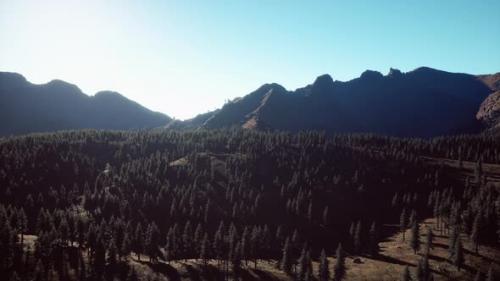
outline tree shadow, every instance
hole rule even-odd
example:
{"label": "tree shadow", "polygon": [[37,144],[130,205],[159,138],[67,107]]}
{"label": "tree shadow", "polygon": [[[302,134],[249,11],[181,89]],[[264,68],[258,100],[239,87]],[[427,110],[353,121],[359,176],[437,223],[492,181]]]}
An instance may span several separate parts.
{"label": "tree shadow", "polygon": [[224,277],[225,274],[216,266],[209,264],[205,265],[200,265],[199,268],[200,273],[201,271],[201,276],[203,276],[204,280],[212,280],[214,281],[225,280]]}
{"label": "tree shadow", "polygon": [[434,260],[440,262],[446,262],[449,260],[443,257],[437,256],[432,254],[428,254],[428,258],[432,260]]}
{"label": "tree shadow", "polygon": [[197,281],[201,281],[199,269],[198,271],[196,268],[189,264],[184,263],[183,266],[185,268],[190,279],[190,280]]}
{"label": "tree shadow", "polygon": [[180,281],[181,277],[179,273],[175,268],[168,264],[164,263],[153,263],[145,261],[135,261],[139,263],[148,266],[152,271],[156,273],[160,273],[163,275],[167,276],[168,280],[175,281]]}
{"label": "tree shadow", "polygon": [[391,263],[401,265],[411,266],[415,266],[417,265],[404,261],[388,256],[381,254],[380,254],[372,258],[389,263]]}
{"label": "tree shadow", "polygon": [[499,265],[500,265],[500,260],[498,260],[479,254],[481,253],[477,253],[474,251],[469,250],[465,248],[464,249],[464,253],[473,256],[478,257],[485,260],[489,263],[493,263]]}
{"label": "tree shadow", "polygon": [[438,243],[433,242],[432,245],[433,249],[435,247],[439,248],[448,249],[449,247],[449,246],[444,244]]}
{"label": "tree shadow", "polygon": [[[250,279],[244,279],[242,280],[249,281],[277,281],[281,280],[277,277],[269,273],[259,269],[249,269],[244,271],[248,274]],[[256,278],[248,273],[251,272],[257,276],[257,278]]]}

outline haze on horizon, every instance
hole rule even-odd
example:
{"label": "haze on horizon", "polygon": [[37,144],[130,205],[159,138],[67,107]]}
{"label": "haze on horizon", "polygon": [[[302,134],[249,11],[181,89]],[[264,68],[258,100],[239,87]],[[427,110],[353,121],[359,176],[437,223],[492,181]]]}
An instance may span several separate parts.
{"label": "haze on horizon", "polygon": [[367,68],[385,73],[393,66],[407,72],[419,66],[428,66],[448,71],[480,74],[500,71],[500,36],[495,35],[500,27],[500,1],[332,1],[197,1],[74,1],[0,0],[0,71],[20,72],[32,83],[44,83],[57,78],[77,85],[87,94],[92,95],[101,90],[114,90],[151,109],[182,119],[220,107],[226,100],[249,93],[264,83],[277,82],[291,90],[309,84],[320,74],[329,73],[336,80],[347,80],[357,77]]}

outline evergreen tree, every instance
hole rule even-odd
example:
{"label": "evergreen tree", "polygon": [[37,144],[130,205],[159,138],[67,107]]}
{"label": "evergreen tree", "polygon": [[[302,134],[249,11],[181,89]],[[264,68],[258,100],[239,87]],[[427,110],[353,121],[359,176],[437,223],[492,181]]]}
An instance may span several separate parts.
{"label": "evergreen tree", "polygon": [[426,281],[424,277],[425,275],[422,262],[420,259],[415,269],[415,275],[416,281]]}
{"label": "evergreen tree", "polygon": [[415,254],[417,253],[417,252],[420,248],[419,226],[419,225],[415,220],[412,226],[410,241],[410,247],[413,249]]}
{"label": "evergreen tree", "polygon": [[85,281],[87,278],[87,272],[86,268],[85,261],[81,252],[80,252],[78,256],[79,256],[79,281]]}
{"label": "evergreen tree", "polygon": [[98,276],[103,274],[105,269],[106,260],[106,256],[105,245],[104,243],[100,238],[97,242],[95,251],[94,256],[95,256],[93,260],[93,272]]}
{"label": "evergreen tree", "polygon": [[411,281],[411,278],[408,266],[404,266],[406,267],[404,268],[402,273],[401,278],[400,280],[403,281]]}
{"label": "evergreen tree", "polygon": [[329,208],[330,207],[326,206],[323,211],[322,217],[323,223],[326,226],[330,225],[329,224]]}
{"label": "evergreen tree", "polygon": [[455,253],[457,241],[459,240],[459,235],[460,235],[459,231],[458,226],[454,226],[456,227],[453,227],[452,231],[449,237],[449,243],[448,247],[449,257],[452,259]]}
{"label": "evergreen tree", "polygon": [[490,266],[488,271],[486,281],[495,281],[495,275],[493,271],[493,267],[491,266]]}
{"label": "evergreen tree", "polygon": [[455,244],[455,248],[453,257],[453,262],[456,267],[459,272],[461,268],[462,267],[464,262],[463,249],[462,243],[460,239],[459,238]]}
{"label": "evergreen tree", "polygon": [[305,243],[301,252],[301,256],[300,254],[298,265],[299,264],[297,272],[297,278],[295,278],[299,281],[304,281],[306,278],[306,270],[307,272],[309,260],[308,259],[309,255],[308,250],[307,243]]}
{"label": "evergreen tree", "polygon": [[240,256],[241,250],[241,246],[240,242],[237,242],[235,247],[233,251],[232,258],[232,262],[231,260],[232,265],[232,269],[234,277],[235,280],[239,280],[240,273],[241,269],[241,254]]}
{"label": "evergreen tree", "polygon": [[479,211],[475,217],[472,229],[471,238],[472,241],[474,245],[476,254],[478,253],[480,240],[481,222],[481,214]]}
{"label": "evergreen tree", "polygon": [[379,237],[378,228],[376,222],[373,222],[370,228],[369,235],[369,250],[371,255],[374,256],[378,254],[379,248],[378,243]]}
{"label": "evergreen tree", "polygon": [[354,237],[354,252],[359,254],[362,248],[362,226],[361,221],[358,221],[355,232]]}
{"label": "evergreen tree", "polygon": [[433,243],[434,235],[432,230],[433,229],[429,227],[427,232],[426,239],[426,247],[429,249],[433,249]]}
{"label": "evergreen tree", "polygon": [[147,230],[146,237],[145,246],[146,252],[149,256],[150,263],[151,262],[155,262],[157,261],[158,249],[160,234],[159,235],[159,230],[156,224],[153,221],[153,223],[149,225]]}
{"label": "evergreen tree", "polygon": [[403,242],[405,241],[406,223],[406,209],[403,209],[401,214],[400,217],[400,223],[399,225],[401,233],[402,231],[402,236]]}
{"label": "evergreen tree", "polygon": [[280,267],[282,270],[288,274],[290,274],[292,270],[293,261],[292,258],[292,249],[289,237],[287,237],[282,251],[282,257]]}
{"label": "evergreen tree", "polygon": [[422,275],[420,280],[427,281],[429,277],[430,273],[430,268],[429,264],[428,255],[425,255],[419,262],[420,271]]}
{"label": "evergreen tree", "polygon": [[207,263],[208,255],[209,248],[208,250],[209,244],[208,235],[209,234],[205,233],[203,239],[201,243],[200,251],[200,255],[199,257],[202,261],[205,266]]}
{"label": "evergreen tree", "polygon": [[319,281],[329,281],[330,272],[329,271],[329,263],[327,258],[326,253],[324,249],[322,249],[320,257],[319,272]]}
{"label": "evergreen tree", "polygon": [[11,276],[9,280],[10,281],[21,281],[21,280],[18,275],[17,272],[14,271]]}
{"label": "evergreen tree", "polygon": [[127,275],[126,280],[127,281],[138,281],[138,277],[136,272],[134,268],[132,267],[130,267],[130,269]]}
{"label": "evergreen tree", "polygon": [[478,269],[475,276],[474,281],[481,281],[483,280],[482,275],[480,270]]}
{"label": "evergreen tree", "polygon": [[122,242],[122,244],[120,250],[120,255],[126,258],[130,253],[131,251],[131,241],[130,237],[128,233],[126,233]]}
{"label": "evergreen tree", "polygon": [[144,250],[144,234],[142,229],[142,225],[139,223],[138,222],[135,232],[134,241],[133,245],[133,249],[136,254],[139,261],[140,261],[140,256],[141,254]]}
{"label": "evergreen tree", "polygon": [[345,259],[341,244],[339,244],[336,253],[336,262],[334,266],[334,281],[341,281],[344,279],[346,271],[345,263]]}
{"label": "evergreen tree", "polygon": [[417,216],[417,214],[415,210],[412,210],[412,211],[409,218],[408,225],[411,226],[416,222],[418,223]]}
{"label": "evergreen tree", "polygon": [[115,265],[116,267],[117,261],[116,257],[117,255],[117,248],[114,240],[113,238],[110,244],[109,243],[108,252],[108,257],[107,262],[108,264],[112,269]]}

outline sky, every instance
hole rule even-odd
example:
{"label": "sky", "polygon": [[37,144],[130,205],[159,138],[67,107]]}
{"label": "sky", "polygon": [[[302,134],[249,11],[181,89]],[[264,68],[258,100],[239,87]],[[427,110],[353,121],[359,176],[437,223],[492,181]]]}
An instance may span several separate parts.
{"label": "sky", "polygon": [[185,119],[220,107],[226,101],[249,93],[265,83],[276,82],[291,90],[312,83],[317,76],[328,72],[336,80],[346,81],[357,77],[366,69],[377,70],[386,74],[391,66],[407,72],[422,65],[449,71],[477,74],[500,72],[500,0],[463,1],[459,0],[338,1],[250,0],[205,1],[185,0],[176,1],[80,0],[0,0],[0,71],[18,72],[37,85],[59,78],[76,85],[86,94],[92,95],[101,90],[113,90],[153,110],[162,112],[177,119]]}

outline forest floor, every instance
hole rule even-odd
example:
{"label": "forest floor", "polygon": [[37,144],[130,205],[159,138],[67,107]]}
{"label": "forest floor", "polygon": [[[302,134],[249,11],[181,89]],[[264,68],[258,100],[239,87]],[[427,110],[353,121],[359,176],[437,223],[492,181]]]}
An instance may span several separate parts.
{"label": "forest floor", "polygon": [[[435,280],[473,280],[478,269],[485,275],[491,264],[497,273],[500,271],[500,251],[489,246],[480,246],[479,255],[475,253],[472,245],[466,236],[461,237],[464,248],[465,263],[463,268],[459,271],[450,262],[448,256],[448,241],[449,237],[447,233],[441,234],[435,227],[436,219],[428,219],[420,223],[420,239],[422,243],[422,250],[414,254],[408,243],[410,235],[410,230],[405,231],[406,241],[402,242],[403,233],[399,233],[379,243],[380,251],[378,257],[362,256],[347,256],[346,261],[347,273],[345,281],[388,281],[399,280],[405,267],[408,266],[413,276],[416,266],[423,255],[426,229],[432,226],[435,237],[429,257],[429,263]],[[167,280],[178,281],[233,280],[231,276],[226,279],[218,268],[216,261],[212,261],[206,265],[202,265],[199,260],[176,261],[169,264],[163,263],[151,264],[145,261],[138,261],[134,258],[129,261],[140,274],[142,280],[148,280],[148,277],[155,277],[159,280]],[[242,280],[292,281],[293,277],[276,268],[276,261],[259,261],[255,270],[252,262],[242,268]],[[329,257],[330,271],[334,270],[335,257]],[[317,276],[318,262],[313,261],[314,275]],[[391,228],[399,227],[394,225],[388,225],[384,227]]]}
{"label": "forest floor", "polygon": [[[439,165],[443,165],[452,168],[451,173],[458,179],[463,180],[467,177],[474,179],[475,175],[476,162],[462,161],[462,165],[460,168],[460,161],[456,160],[444,158],[439,158],[422,156],[421,158],[425,161],[430,164]],[[500,164],[483,163],[482,166],[483,172],[488,182],[494,185],[499,189],[500,187]]]}

